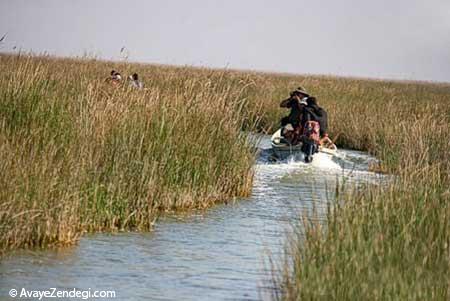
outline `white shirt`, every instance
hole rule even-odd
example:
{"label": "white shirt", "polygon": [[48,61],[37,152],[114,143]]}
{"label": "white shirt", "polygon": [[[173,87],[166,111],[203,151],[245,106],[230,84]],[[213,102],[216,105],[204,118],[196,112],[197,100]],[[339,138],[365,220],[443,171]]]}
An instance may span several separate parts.
{"label": "white shirt", "polygon": [[143,89],[143,83],[141,81],[137,80],[131,80],[130,82],[130,86],[134,87],[132,88]]}

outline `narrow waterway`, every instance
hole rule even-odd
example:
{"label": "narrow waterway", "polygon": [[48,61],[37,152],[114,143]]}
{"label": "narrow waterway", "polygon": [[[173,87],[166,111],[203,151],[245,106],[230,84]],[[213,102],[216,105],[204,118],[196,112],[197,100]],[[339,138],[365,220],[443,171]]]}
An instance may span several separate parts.
{"label": "narrow waterway", "polygon": [[265,135],[259,144],[261,154],[255,167],[256,171],[253,192],[250,198],[236,200],[233,204],[215,206],[207,211],[161,218],[151,233],[96,234],[84,236],[76,247],[56,251],[22,251],[3,259],[0,264],[0,300],[9,300],[8,294],[11,289],[39,290],[51,288],[89,290],[114,290],[117,296],[116,300],[254,300],[267,299],[270,288],[270,275],[264,265],[269,255],[276,259],[283,251],[286,234],[300,215],[316,210],[320,216],[328,201],[332,201],[336,184],[346,182],[348,187],[362,183],[382,181],[377,174],[368,172],[368,162],[373,159],[363,153],[341,150],[336,157],[318,153],[312,164],[291,161],[269,162],[269,139]]}

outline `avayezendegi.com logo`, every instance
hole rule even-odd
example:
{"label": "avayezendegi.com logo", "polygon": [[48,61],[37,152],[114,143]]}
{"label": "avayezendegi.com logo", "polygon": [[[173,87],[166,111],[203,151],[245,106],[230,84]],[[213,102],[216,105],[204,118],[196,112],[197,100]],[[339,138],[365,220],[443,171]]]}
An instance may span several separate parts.
{"label": "avayezendegi.com logo", "polygon": [[19,299],[22,298],[27,299],[34,298],[32,299],[42,300],[46,298],[74,298],[85,300],[92,298],[102,298],[109,299],[116,298],[116,292],[113,290],[91,290],[90,288],[87,290],[80,290],[75,288],[71,289],[65,289],[51,288],[44,290],[28,290],[25,288],[18,289],[20,290],[12,289],[8,292],[10,297]]}

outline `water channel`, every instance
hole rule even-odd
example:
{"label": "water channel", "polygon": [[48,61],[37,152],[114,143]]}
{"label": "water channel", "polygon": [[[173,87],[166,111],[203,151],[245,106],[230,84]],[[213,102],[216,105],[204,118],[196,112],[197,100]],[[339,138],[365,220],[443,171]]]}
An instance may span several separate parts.
{"label": "water channel", "polygon": [[8,294],[11,289],[43,290],[51,288],[89,290],[115,290],[117,300],[254,300],[269,299],[271,280],[265,264],[269,256],[276,259],[281,257],[286,241],[286,235],[300,216],[312,212],[314,207],[322,218],[328,202],[332,202],[336,184],[346,182],[348,186],[381,181],[380,176],[367,170],[369,162],[374,159],[361,152],[339,150],[336,157],[319,153],[311,164],[288,160],[274,163],[269,160],[269,137],[263,136],[259,144],[261,154],[256,164],[253,192],[249,198],[239,199],[228,204],[218,205],[205,211],[163,217],[157,223],[152,233],[95,234],[83,236],[78,245],[60,250],[34,251],[20,251],[0,261],[0,300],[10,300]]}

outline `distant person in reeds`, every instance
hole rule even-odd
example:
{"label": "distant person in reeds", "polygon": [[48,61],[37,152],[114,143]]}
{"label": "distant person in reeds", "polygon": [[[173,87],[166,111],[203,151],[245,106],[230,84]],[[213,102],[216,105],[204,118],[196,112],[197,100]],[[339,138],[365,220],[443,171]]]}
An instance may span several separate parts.
{"label": "distant person in reeds", "polygon": [[120,85],[122,81],[122,77],[120,73],[114,70],[112,70],[110,74],[110,77],[106,80],[110,82],[111,82],[114,86],[116,86]]}
{"label": "distant person in reeds", "polygon": [[137,73],[135,73],[129,76],[130,84],[131,87],[135,88],[140,90],[143,89],[143,83],[140,81]]}
{"label": "distant person in reeds", "polygon": [[283,117],[281,120],[282,132],[282,136],[286,138],[292,144],[298,144],[300,135],[302,132],[302,128],[303,124],[301,123],[302,117],[303,108],[307,105],[306,100],[309,95],[303,87],[299,87],[294,91],[290,93],[290,97],[284,100],[280,103],[280,107],[287,108],[291,110],[288,116]]}

